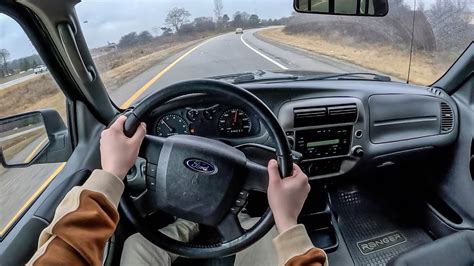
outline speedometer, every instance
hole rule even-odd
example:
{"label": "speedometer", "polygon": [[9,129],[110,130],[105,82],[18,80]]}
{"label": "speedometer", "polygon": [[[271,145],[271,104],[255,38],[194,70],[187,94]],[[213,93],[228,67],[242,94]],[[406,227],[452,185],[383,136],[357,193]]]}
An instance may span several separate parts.
{"label": "speedometer", "polygon": [[158,121],[158,122],[156,126],[156,132],[158,136],[163,137],[168,137],[173,135],[182,134],[189,134],[188,129],[188,125],[186,121],[180,116],[175,114],[168,114],[164,116]]}
{"label": "speedometer", "polygon": [[218,129],[221,134],[229,136],[242,136],[250,133],[252,127],[252,123],[249,116],[241,109],[229,109],[222,114],[219,119],[218,124]]}

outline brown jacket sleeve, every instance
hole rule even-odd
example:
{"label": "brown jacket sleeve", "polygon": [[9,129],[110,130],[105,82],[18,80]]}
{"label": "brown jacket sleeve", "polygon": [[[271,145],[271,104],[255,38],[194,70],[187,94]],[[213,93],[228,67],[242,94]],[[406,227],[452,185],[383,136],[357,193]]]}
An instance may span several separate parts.
{"label": "brown jacket sleeve", "polygon": [[117,206],[124,189],[124,185],[121,179],[103,170],[95,170],[83,186],[73,188],[65,197],[56,210],[54,218],[51,224],[41,232],[38,249],[27,265],[64,265],[66,261],[68,265],[102,265],[105,243],[112,235],[115,230],[119,217],[117,210]]}
{"label": "brown jacket sleeve", "polygon": [[321,249],[314,247],[303,225],[300,224],[290,228],[286,231],[279,234],[273,241],[278,257],[279,265],[292,266],[328,266],[327,254]]}

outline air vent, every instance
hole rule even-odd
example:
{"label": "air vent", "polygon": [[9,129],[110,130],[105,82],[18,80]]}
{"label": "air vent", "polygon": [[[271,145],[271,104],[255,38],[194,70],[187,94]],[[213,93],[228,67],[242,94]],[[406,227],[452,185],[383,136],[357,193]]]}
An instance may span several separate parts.
{"label": "air vent", "polygon": [[312,108],[296,109],[294,111],[294,127],[303,127],[317,125],[325,124],[326,123],[327,113],[327,109],[324,107],[320,107],[316,108]]}
{"label": "air vent", "polygon": [[342,123],[355,122],[357,118],[357,107],[354,103],[353,105],[333,106],[328,108],[329,121],[332,123]]}
{"label": "air vent", "polygon": [[452,131],[454,126],[454,114],[452,108],[446,103],[442,102],[441,105],[441,133],[448,133]]}
{"label": "air vent", "polygon": [[433,87],[429,87],[431,88],[427,88],[428,92],[437,96],[441,96],[442,95],[442,91],[440,89]]}
{"label": "air vent", "polygon": [[354,123],[357,118],[357,106],[354,104],[348,104],[350,105],[332,106],[325,106],[305,108],[294,108],[294,127],[302,127],[315,126],[329,124]]}

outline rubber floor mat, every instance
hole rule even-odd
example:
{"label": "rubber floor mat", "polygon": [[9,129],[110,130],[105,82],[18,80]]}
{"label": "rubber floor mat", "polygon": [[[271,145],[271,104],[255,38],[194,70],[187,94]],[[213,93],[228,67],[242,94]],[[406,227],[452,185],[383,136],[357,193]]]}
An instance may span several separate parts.
{"label": "rubber floor mat", "polygon": [[332,206],[333,211],[338,215],[338,225],[351,255],[355,265],[384,265],[392,258],[405,251],[410,250],[418,246],[432,241],[428,234],[422,229],[414,224],[407,215],[403,215],[375,197],[355,189],[346,189],[334,191],[330,193]]}

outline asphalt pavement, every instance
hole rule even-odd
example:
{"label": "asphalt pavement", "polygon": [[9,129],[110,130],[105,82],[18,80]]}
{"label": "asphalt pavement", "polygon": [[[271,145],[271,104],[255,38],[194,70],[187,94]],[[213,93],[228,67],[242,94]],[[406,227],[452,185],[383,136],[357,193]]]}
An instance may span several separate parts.
{"label": "asphalt pavement", "polygon": [[[243,35],[228,33],[206,40],[198,46],[171,56],[165,60],[145,71],[119,88],[110,92],[111,97],[118,105],[129,102],[131,97],[135,102],[150,94],[158,91],[162,88],[175,82],[197,78],[259,70],[283,70],[288,69],[321,71],[326,72],[354,72],[367,71],[357,66],[327,57],[310,54],[302,50],[279,44],[264,41],[254,36],[255,30],[246,30]],[[0,171],[0,200],[1,204],[0,211],[0,232],[25,205],[38,188],[55,172],[59,164],[50,164],[46,165],[34,165],[27,168]],[[32,144],[24,150],[32,150]]]}
{"label": "asphalt pavement", "polygon": [[0,83],[0,90],[10,87],[15,85],[29,80],[44,74],[46,73],[40,74],[36,74],[32,73],[32,74],[27,75],[20,78],[15,79],[4,83]]}
{"label": "asphalt pavement", "polygon": [[[325,56],[310,54],[303,50],[271,42],[266,42],[256,37],[254,33],[260,29],[245,30],[244,34],[227,33],[210,39],[177,63],[148,88],[137,100],[155,92],[166,86],[179,81],[220,75],[261,70],[307,70],[327,72],[367,72],[367,70],[352,64]],[[146,83],[187,52],[186,50],[170,57],[139,75],[118,89],[110,92],[111,98],[117,103],[121,104],[131,97],[138,88],[142,88]]]}

